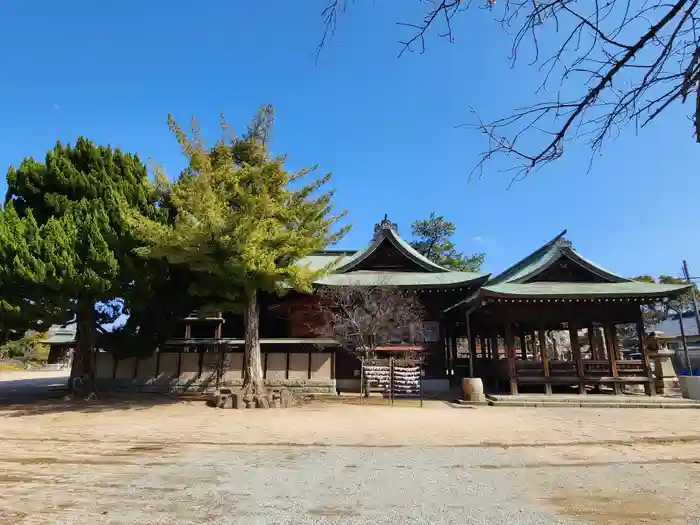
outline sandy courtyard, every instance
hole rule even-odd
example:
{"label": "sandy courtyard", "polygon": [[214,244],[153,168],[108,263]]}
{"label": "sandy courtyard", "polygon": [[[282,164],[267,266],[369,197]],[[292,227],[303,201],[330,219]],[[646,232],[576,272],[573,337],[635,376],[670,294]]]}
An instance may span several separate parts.
{"label": "sandy courtyard", "polygon": [[182,402],[155,398],[139,398],[122,403],[84,405],[56,402],[0,408],[0,524],[89,523],[99,524],[416,523],[474,524],[659,524],[700,523],[700,410],[648,409],[591,409],[463,408],[429,401],[424,408],[319,403],[289,410],[225,411],[206,407],[201,401]]}

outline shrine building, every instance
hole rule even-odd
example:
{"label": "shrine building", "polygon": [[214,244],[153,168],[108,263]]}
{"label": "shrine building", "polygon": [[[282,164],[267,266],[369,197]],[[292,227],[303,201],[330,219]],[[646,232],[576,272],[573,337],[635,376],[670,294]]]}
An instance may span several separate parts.
{"label": "shrine building", "polygon": [[[459,384],[462,377],[480,377],[489,390],[504,392],[582,393],[606,391],[620,393],[633,384],[654,395],[654,381],[645,342],[641,306],[676,297],[687,290],[687,286],[636,282],[602,268],[579,254],[565,237],[565,231],[496,276],[452,270],[436,264],[417,252],[399,234],[397,226],[385,218],[377,224],[369,245],[360,251],[324,250],[300,260],[299,264],[314,269],[333,268],[315,283],[317,287],[392,287],[414,291],[424,308],[423,341],[415,350],[423,355],[423,382],[426,393],[445,391]],[[204,318],[193,315],[183,320],[179,332],[149,359],[115,361],[107,354],[99,354],[96,369],[98,380],[106,386],[180,390],[201,389],[242,383],[244,335],[242,316],[224,313],[219,316]],[[272,386],[284,386],[308,392],[329,393],[360,390],[360,361],[331,338],[318,336],[318,295],[292,292],[283,297],[261,296],[260,339],[266,383]],[[621,350],[618,334],[620,325],[636,330],[642,354],[630,357]],[[386,344],[382,350],[403,349],[401,341]]]}

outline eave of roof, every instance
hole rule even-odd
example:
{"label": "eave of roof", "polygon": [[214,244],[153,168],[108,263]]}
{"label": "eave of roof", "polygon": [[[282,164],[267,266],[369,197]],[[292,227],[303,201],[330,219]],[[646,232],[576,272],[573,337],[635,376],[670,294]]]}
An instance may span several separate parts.
{"label": "eave of roof", "polygon": [[599,298],[652,298],[657,299],[667,297],[676,297],[688,289],[688,285],[660,284],[631,281],[612,283],[570,283],[558,282],[514,283],[504,283],[493,285],[489,284],[483,287],[480,294],[482,297],[511,298]]}
{"label": "eave of roof", "polygon": [[379,286],[413,288],[456,288],[462,286],[483,285],[490,276],[471,272],[449,271],[438,273],[406,272],[382,272],[357,271],[346,273],[335,273],[326,275],[314,283],[321,286]]}

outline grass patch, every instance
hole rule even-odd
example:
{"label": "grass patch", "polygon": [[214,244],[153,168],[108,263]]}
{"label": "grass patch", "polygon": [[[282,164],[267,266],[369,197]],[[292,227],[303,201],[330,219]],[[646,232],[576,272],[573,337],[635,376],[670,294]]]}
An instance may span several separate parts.
{"label": "grass patch", "polygon": [[19,371],[24,370],[24,366],[22,364],[18,363],[0,363],[0,372],[4,372]]}

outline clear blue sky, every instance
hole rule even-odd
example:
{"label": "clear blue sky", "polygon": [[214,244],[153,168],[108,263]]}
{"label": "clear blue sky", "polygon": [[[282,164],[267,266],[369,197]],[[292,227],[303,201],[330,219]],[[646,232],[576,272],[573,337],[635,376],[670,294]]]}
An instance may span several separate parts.
{"label": "clear blue sky", "polygon": [[320,14],[326,0],[255,2],[243,0],[80,2],[65,5],[49,1],[5,2],[2,8],[0,114],[0,166],[4,169],[30,155],[42,158],[58,139],[72,142],[79,134],[162,162],[173,176],[184,164],[165,122],[169,111],[184,123],[196,113],[207,135],[215,137],[221,111],[240,130],[261,103],[275,104],[278,122],[273,148],[288,153],[291,168],[319,163],[321,171],[333,171],[338,207],[348,209],[355,228],[339,247],[352,249],[366,244],[375,223],[386,213],[407,233],[411,221],[434,211],[457,223],[457,246],[464,251],[486,251],[486,271],[498,272],[566,228],[575,247],[586,256],[622,275],[678,273],[683,257],[700,274],[699,216],[696,210],[700,178],[692,175],[700,150],[680,109],[674,109],[637,137],[632,128],[607,148],[587,175],[589,151],[573,147],[561,161],[508,189],[509,176],[489,171],[483,179],[468,182],[468,174],[484,144],[478,133],[453,127],[470,119],[469,105],[491,118],[503,115],[516,103],[526,103],[538,74],[524,64],[512,71],[509,60],[510,41],[484,9],[468,14],[456,29],[457,42],[430,39],[427,54],[396,57],[403,31],[394,24],[399,19],[415,19],[420,2],[358,0],[317,64],[312,54],[323,30]]}

